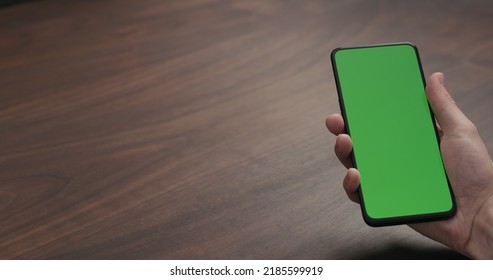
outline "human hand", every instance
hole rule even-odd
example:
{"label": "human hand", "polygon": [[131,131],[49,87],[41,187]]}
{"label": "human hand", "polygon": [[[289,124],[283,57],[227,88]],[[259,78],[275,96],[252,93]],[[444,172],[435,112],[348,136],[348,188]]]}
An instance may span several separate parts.
{"label": "human hand", "polygon": [[[442,73],[434,73],[428,80],[426,90],[427,97],[437,120],[440,137],[440,149],[449,180],[454,192],[457,205],[457,211],[455,216],[447,220],[423,223],[409,224],[412,228],[424,235],[448,246],[462,253],[475,258],[493,258],[493,163],[483,142],[475,126],[462,112],[457,106],[444,86],[444,77]],[[337,136],[334,151],[341,162],[348,170],[343,181],[343,186],[349,198],[353,201],[359,203],[358,189],[360,182],[360,174],[352,165],[350,154],[352,150],[352,144],[350,136],[345,133],[344,121],[340,114],[332,114],[326,120],[326,125],[330,132]]]}

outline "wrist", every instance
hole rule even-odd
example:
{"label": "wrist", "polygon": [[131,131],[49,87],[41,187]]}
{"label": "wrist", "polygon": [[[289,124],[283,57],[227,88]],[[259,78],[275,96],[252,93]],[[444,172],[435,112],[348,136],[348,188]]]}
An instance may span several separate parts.
{"label": "wrist", "polygon": [[476,259],[493,259],[493,195],[491,195],[485,202],[481,207],[478,213],[475,217],[471,231],[470,239],[466,248],[466,254]]}

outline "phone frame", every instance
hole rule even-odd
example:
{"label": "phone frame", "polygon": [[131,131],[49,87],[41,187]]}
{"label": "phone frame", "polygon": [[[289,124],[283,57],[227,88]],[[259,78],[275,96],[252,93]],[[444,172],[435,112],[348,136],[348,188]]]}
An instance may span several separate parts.
{"label": "phone frame", "polygon": [[[359,185],[358,191],[361,209],[364,221],[370,226],[374,227],[395,225],[434,221],[447,219],[453,217],[457,210],[455,198],[447,173],[444,167],[447,182],[451,196],[452,204],[451,209],[447,211],[434,213],[415,215],[404,216],[384,218],[378,218],[376,219],[369,216],[366,210],[363,196]],[[370,45],[364,45],[352,47],[342,47],[334,49],[331,53],[331,62],[335,80],[337,90],[340,109],[343,117],[346,133],[350,136],[350,127],[347,120],[343,97],[339,79],[335,57],[336,53],[341,50],[368,48],[405,45],[411,46],[414,49],[418,63],[419,69],[423,84],[423,87],[426,88],[426,81],[422,67],[421,61],[417,47],[413,44],[409,42],[399,42],[397,43],[393,43]],[[440,148],[440,138],[434,115],[431,107],[428,101],[428,105],[430,114],[430,119],[433,123],[437,142]],[[357,168],[356,158],[352,150],[351,152],[351,159],[353,167]]]}

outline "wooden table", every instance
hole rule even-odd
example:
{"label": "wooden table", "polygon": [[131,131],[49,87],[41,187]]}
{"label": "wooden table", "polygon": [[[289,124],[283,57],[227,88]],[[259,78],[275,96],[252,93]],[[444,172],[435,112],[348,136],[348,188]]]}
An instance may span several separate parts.
{"label": "wooden table", "polygon": [[450,89],[459,105],[477,125],[489,151],[493,151],[493,4],[489,1],[230,1],[223,0],[169,1],[147,0],[67,1],[43,0],[18,4],[0,10],[0,258],[39,259],[256,259],[457,258],[461,256],[403,226],[372,229],[364,224],[359,207],[348,200],[341,186],[344,169],[331,151],[335,138],[324,127],[325,117],[339,108],[329,59],[330,52],[334,47],[410,40],[420,48],[425,72],[444,71]]}

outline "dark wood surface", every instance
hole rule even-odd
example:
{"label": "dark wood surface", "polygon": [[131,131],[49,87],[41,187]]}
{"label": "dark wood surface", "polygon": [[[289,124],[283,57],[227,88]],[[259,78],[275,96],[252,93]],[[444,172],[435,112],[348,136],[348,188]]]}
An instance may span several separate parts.
{"label": "dark wood surface", "polygon": [[248,259],[457,258],[461,256],[403,226],[372,229],[364,224],[359,207],[347,199],[341,185],[344,170],[332,153],[334,138],[325,130],[324,119],[328,114],[339,111],[329,58],[330,51],[335,47],[411,40],[420,49],[425,72],[443,71],[456,102],[477,125],[491,154],[493,149],[493,4],[489,1],[163,1],[65,1],[29,1],[0,10],[0,258],[46,259]]}

